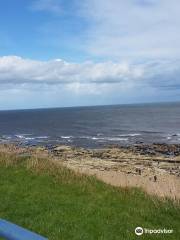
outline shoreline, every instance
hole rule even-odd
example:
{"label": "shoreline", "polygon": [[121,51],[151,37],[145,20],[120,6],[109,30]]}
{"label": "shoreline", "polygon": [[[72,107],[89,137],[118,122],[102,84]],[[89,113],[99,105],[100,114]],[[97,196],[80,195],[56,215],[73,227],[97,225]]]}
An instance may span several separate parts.
{"label": "shoreline", "polygon": [[[65,145],[70,145],[68,146],[80,148],[82,147],[86,149],[98,149],[105,148],[108,146],[118,146],[129,147],[137,145],[146,145],[149,147],[154,144],[159,145],[168,145],[166,146],[175,145],[180,145],[180,132],[174,133],[164,133],[140,131],[131,131],[126,133],[108,135],[102,133],[78,135],[74,134],[70,134],[66,135],[67,134],[61,134],[58,136],[52,136],[48,134],[19,133],[9,134],[0,134],[0,144],[13,144],[21,146],[29,147],[44,146]],[[154,142],[156,138],[156,143]],[[179,153],[180,155],[180,150]]]}
{"label": "shoreline", "polygon": [[74,147],[66,145],[38,146],[31,147],[27,146],[20,146],[12,144],[0,144],[0,152],[4,152],[17,155],[18,156],[35,156],[43,158],[50,158],[57,163],[82,174],[93,175],[105,182],[114,186],[129,187],[139,187],[151,194],[166,198],[166,196],[175,200],[180,198],[180,144],[149,144],[149,145],[140,143],[132,146],[119,146],[115,145],[100,149],[89,149]]}

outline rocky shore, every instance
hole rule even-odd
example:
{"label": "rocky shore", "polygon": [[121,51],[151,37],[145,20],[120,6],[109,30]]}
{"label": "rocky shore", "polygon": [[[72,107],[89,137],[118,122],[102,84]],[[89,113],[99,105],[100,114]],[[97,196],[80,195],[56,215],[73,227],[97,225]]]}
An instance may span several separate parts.
{"label": "rocky shore", "polygon": [[120,170],[128,174],[142,175],[149,172],[149,175],[154,173],[155,174],[162,173],[162,172],[178,176],[180,176],[180,145],[174,145],[158,144],[146,145],[139,144],[131,146],[110,146],[106,148],[102,149],[97,149],[91,150],[79,148],[75,148],[68,146],[54,146],[49,148],[47,145],[45,149],[52,155],[64,160],[66,162],[73,165],[80,164],[79,160],[83,160],[82,164],[94,168],[102,170]]}
{"label": "rocky shore", "polygon": [[16,154],[20,156],[27,156],[36,155],[39,157],[50,157],[53,161],[57,161],[61,164],[76,171],[91,175],[95,175],[102,180],[110,184],[117,186],[124,186],[122,187],[132,186],[141,187],[150,193],[159,195],[165,197],[180,198],[180,144],[174,144],[172,145],[155,143],[150,145],[140,143],[130,146],[118,146],[112,145],[102,149],[85,149],[62,145],[55,146],[53,145],[30,147],[21,147],[14,145],[8,145],[4,144],[0,145],[0,151],[8,151]]}

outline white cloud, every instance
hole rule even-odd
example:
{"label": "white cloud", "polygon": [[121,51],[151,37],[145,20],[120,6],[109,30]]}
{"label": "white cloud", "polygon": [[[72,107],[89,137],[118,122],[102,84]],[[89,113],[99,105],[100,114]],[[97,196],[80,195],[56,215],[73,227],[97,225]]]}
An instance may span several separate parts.
{"label": "white cloud", "polygon": [[17,85],[28,84],[42,84],[55,85],[59,84],[66,85],[71,83],[80,84],[102,84],[104,83],[109,84],[118,83],[122,84],[127,85],[139,78],[143,74],[143,70],[141,66],[132,66],[127,63],[111,63],[113,62],[98,63],[87,62],[81,63],[69,63],[65,61],[58,59],[47,61],[37,61],[28,59],[24,59],[20,57],[14,56],[5,56],[0,58],[0,84],[13,84]]}
{"label": "white cloud", "polygon": [[80,4],[81,8],[80,13],[84,18],[88,19],[90,26],[89,31],[86,37],[86,45],[85,50],[94,56],[107,57],[111,59],[117,59],[121,58],[128,59],[134,59],[136,60],[146,58],[150,59],[159,58],[180,58],[180,13],[179,15],[180,4],[180,0],[125,0],[86,0]]}
{"label": "white cloud", "polygon": [[[179,15],[180,4],[179,0],[122,0],[85,0],[83,1],[73,0],[71,4],[65,4],[60,0],[36,0],[33,5],[33,9],[43,11],[48,11],[57,14],[62,17],[64,11],[69,14],[80,26],[87,26],[81,29],[81,33],[78,32],[78,37],[72,33],[64,42],[65,43],[64,48],[80,50],[84,53],[89,54],[90,57],[99,57],[101,58],[119,61],[119,59],[138,61],[144,59],[175,59],[180,58],[180,13]],[[61,26],[61,18],[57,23],[49,21],[45,25],[45,31],[52,34],[47,36],[48,41],[53,42],[53,44],[59,46],[65,33],[64,26]],[[72,45],[72,40],[76,39],[76,44]],[[71,21],[69,26],[74,24]]]}
{"label": "white cloud", "polygon": [[35,90],[43,87],[45,90],[50,87],[70,89],[72,92],[80,94],[96,94],[109,91],[112,92],[117,88],[121,91],[129,89],[141,89],[145,87],[164,89],[180,87],[180,81],[179,77],[180,69],[180,61],[154,61],[141,64],[136,64],[125,62],[119,63],[109,62],[95,63],[91,62],[77,63],[71,63],[58,59],[46,61],[37,61],[23,58],[16,56],[5,56],[0,58],[0,90],[12,88],[27,88],[31,87],[31,89]]}

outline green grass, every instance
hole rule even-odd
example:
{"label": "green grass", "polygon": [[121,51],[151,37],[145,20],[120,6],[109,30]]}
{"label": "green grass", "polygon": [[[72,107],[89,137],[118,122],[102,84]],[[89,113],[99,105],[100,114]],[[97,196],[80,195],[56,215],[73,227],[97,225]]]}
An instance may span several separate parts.
{"label": "green grass", "polygon": [[[147,195],[144,192],[137,189],[123,189],[112,187],[101,182],[92,177],[79,176],[68,170],[54,165],[45,160],[17,159],[11,161],[11,157],[0,156],[0,218],[8,220],[45,236],[53,240],[113,240],[154,239],[180,239],[180,210],[179,206],[167,200],[162,201]],[[133,233],[136,226],[140,226],[152,229],[165,228],[170,229],[174,229],[174,233],[170,235],[150,235],[148,234],[138,237]]]}

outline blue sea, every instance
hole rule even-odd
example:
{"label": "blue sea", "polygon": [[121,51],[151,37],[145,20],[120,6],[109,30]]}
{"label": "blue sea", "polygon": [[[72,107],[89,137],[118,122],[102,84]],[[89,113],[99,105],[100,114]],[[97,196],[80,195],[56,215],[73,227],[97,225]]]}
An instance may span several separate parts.
{"label": "blue sea", "polygon": [[98,148],[113,144],[125,145],[129,145],[141,142],[146,143],[180,143],[180,103],[163,103],[159,104],[147,104],[125,105],[104,106],[86,107],[59,108],[49,109],[24,110],[0,111],[0,143],[7,143],[12,142],[24,145],[39,145],[62,144],[66,144],[74,146],[93,148]]}

